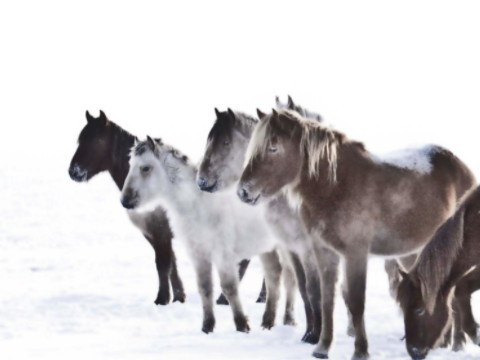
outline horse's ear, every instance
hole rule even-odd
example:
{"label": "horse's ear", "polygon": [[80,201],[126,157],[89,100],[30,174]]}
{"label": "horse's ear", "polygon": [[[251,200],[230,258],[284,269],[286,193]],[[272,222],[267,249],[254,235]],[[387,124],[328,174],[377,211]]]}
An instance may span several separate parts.
{"label": "horse's ear", "polygon": [[261,110],[257,108],[257,115],[260,120],[264,118],[266,115],[266,114],[261,111]]}
{"label": "horse's ear", "polygon": [[152,151],[155,151],[156,146],[155,142],[151,137],[147,135],[147,143],[149,147]]}
{"label": "horse's ear", "polygon": [[272,107],[272,114],[274,118],[277,118],[278,116],[278,112],[274,109]]}
{"label": "horse's ear", "polygon": [[221,117],[220,116],[220,112],[215,106],[215,113],[217,118]]}
{"label": "horse's ear", "polygon": [[135,136],[134,139],[134,146],[137,146],[139,142],[139,140],[137,136]]}
{"label": "horse's ear", "polygon": [[163,143],[161,138],[154,138],[155,142],[160,145],[164,144]]}
{"label": "horse's ear", "polygon": [[281,104],[279,97],[280,96],[276,96],[275,98],[275,102],[278,108]]}
{"label": "horse's ear", "polygon": [[100,115],[98,119],[102,125],[106,125],[107,121],[107,118],[105,114],[101,109],[100,111]]}
{"label": "horse's ear", "polygon": [[92,122],[92,121],[96,119],[90,114],[88,110],[86,112],[86,118],[88,123]]}
{"label": "horse's ear", "polygon": [[293,110],[294,110],[295,106],[295,105],[291,96],[289,94],[288,97],[288,101],[287,99],[288,109]]}
{"label": "horse's ear", "polygon": [[231,108],[228,108],[228,113],[230,117],[234,120],[236,119],[236,116],[234,112]]}

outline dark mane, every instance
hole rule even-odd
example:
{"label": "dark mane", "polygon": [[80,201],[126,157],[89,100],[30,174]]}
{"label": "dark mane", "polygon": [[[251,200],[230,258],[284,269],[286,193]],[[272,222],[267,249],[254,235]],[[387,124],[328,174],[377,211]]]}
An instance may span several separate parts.
{"label": "dark mane", "polygon": [[218,112],[217,118],[215,122],[208,135],[208,141],[215,141],[218,139],[224,139],[230,136],[231,132],[235,129],[239,131],[246,136],[250,136],[250,135],[258,121],[259,120],[245,113],[236,111],[234,112],[230,110],[226,112]]}
{"label": "dark mane", "polygon": [[208,141],[214,141],[219,138],[223,138],[230,135],[233,129],[233,125],[234,119],[230,118],[226,112],[222,112],[220,117],[219,115],[216,120],[208,135]]}

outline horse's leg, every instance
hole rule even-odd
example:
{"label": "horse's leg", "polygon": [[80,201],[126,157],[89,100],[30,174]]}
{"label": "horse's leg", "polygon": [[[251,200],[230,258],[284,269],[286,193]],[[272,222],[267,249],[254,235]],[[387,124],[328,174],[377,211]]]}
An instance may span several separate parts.
{"label": "horse's leg", "polygon": [[471,304],[471,293],[466,291],[456,296],[457,301],[459,305],[461,317],[462,330],[467,334],[476,345],[480,345],[480,335],[479,326],[476,322],[473,315]]}
{"label": "horse's leg", "polygon": [[345,261],[345,281],[347,285],[347,295],[346,302],[352,316],[352,320],[355,332],[355,350],[352,359],[355,360],[366,359],[369,357],[368,350],[368,342],[365,329],[364,320],[366,277],[368,256],[366,252],[364,253],[361,252],[354,255],[352,254],[347,254]]}
{"label": "horse's leg", "polygon": [[178,272],[175,253],[174,252],[172,248],[172,259],[171,264],[170,281],[172,286],[173,292],[173,302],[180,301],[178,302],[184,303],[186,298],[185,289],[184,291],[183,283],[178,273]]}
{"label": "horse's leg", "polygon": [[150,237],[145,235],[145,237],[153,247],[155,254],[155,260],[159,281],[159,288],[156,300],[153,302],[157,305],[167,305],[170,301],[170,285],[169,281],[171,268],[172,258],[172,253],[171,242],[165,242],[160,236]]}
{"label": "horse's leg", "polygon": [[201,298],[203,310],[203,318],[202,331],[208,334],[208,333],[213,332],[215,325],[215,318],[213,308],[213,289],[212,266],[211,260],[206,257],[197,257],[192,259],[195,267],[198,290]]}
{"label": "horse's leg", "polygon": [[457,352],[459,351],[463,351],[466,343],[466,338],[464,330],[464,327],[462,323],[462,313],[464,309],[462,307],[462,302],[460,299],[462,295],[460,293],[459,296],[455,296],[452,303],[454,324],[453,345],[452,349]]}
{"label": "horse's leg", "polygon": [[244,313],[238,292],[239,278],[238,280],[237,269],[233,266],[225,263],[218,267],[220,282],[223,293],[226,297],[229,303],[232,310],[237,331],[244,332],[249,332],[250,328],[249,327],[247,318]]}
{"label": "horse's leg", "polygon": [[[307,280],[306,269],[304,265],[303,266],[304,262],[300,262],[299,258],[294,256],[292,259],[299,289],[304,304],[306,319],[306,331],[302,338],[302,342],[307,342],[308,337],[312,333],[314,320],[313,317],[313,312],[309,296],[307,289]],[[302,260],[304,257],[302,255]]]}
{"label": "horse's leg", "polygon": [[282,268],[278,254],[276,250],[262,254],[260,258],[264,269],[264,273],[267,291],[267,296],[266,305],[261,326],[266,329],[270,329],[274,326],[278,301],[279,297],[280,283]]}
{"label": "horse's leg", "polygon": [[[282,265],[282,272],[286,296],[285,309],[283,324],[292,326],[296,325],[294,312],[296,293],[298,289],[295,272],[296,274],[295,266],[302,266],[299,259],[297,255],[292,252],[286,251],[281,251]],[[294,264],[296,261],[296,265]]]}
{"label": "horse's leg", "polygon": [[311,320],[312,326],[310,332],[304,336],[304,341],[308,343],[314,344],[318,343],[320,337],[322,326],[322,319],[321,286],[320,278],[315,256],[315,254],[310,253],[306,253],[303,258],[303,262],[306,275],[306,285],[309,302],[312,314],[312,318]]}
{"label": "horse's leg", "polygon": [[[242,280],[250,262],[250,260],[248,259],[243,259],[239,264],[239,278],[240,282]],[[222,292],[216,302],[219,305],[229,305],[228,301],[223,293]]]}
{"label": "horse's leg", "polygon": [[332,251],[316,243],[315,250],[318,270],[320,275],[321,295],[321,316],[322,322],[320,339],[313,353],[313,357],[326,359],[333,339],[333,318],[336,284],[338,277],[338,272],[339,256]]}

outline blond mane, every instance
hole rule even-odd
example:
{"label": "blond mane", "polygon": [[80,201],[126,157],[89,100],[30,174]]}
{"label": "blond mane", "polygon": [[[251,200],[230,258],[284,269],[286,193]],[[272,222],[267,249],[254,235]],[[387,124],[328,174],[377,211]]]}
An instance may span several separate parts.
{"label": "blond mane", "polygon": [[253,133],[247,152],[246,158],[248,162],[257,157],[263,157],[266,153],[272,139],[280,134],[285,135],[287,134],[293,137],[298,134],[300,138],[299,147],[301,155],[306,157],[308,162],[308,172],[310,177],[318,177],[320,170],[320,164],[322,160],[326,160],[328,164],[328,178],[332,183],[336,182],[337,159],[337,150],[340,145],[344,143],[346,139],[345,135],[332,129],[328,128],[313,120],[301,117],[299,114],[293,111],[284,109],[272,113],[264,117],[256,127]]}

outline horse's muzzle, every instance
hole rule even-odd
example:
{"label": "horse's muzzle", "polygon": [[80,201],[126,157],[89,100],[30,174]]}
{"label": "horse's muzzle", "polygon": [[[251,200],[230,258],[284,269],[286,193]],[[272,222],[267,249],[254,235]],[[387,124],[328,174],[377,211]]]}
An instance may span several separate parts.
{"label": "horse's muzzle", "polygon": [[241,187],[237,190],[237,194],[241,201],[242,201],[250,205],[255,205],[260,197],[261,194],[259,193],[256,197],[252,197],[246,187]]}
{"label": "horse's muzzle", "polygon": [[203,191],[209,192],[212,193],[216,191],[217,190],[216,185],[217,187],[217,182],[215,181],[212,185],[208,185],[208,180],[202,177],[197,179],[197,184],[199,188]]}
{"label": "horse's muzzle", "polygon": [[425,359],[428,353],[428,349],[426,348],[421,350],[415,347],[412,347],[408,349],[408,351],[410,355],[413,360],[421,360]]}
{"label": "horse's muzzle", "polygon": [[76,181],[77,182],[82,182],[86,181],[88,177],[88,173],[87,170],[83,169],[78,165],[74,165],[69,168],[69,174],[72,180]]}
{"label": "horse's muzzle", "polygon": [[121,203],[123,207],[129,210],[131,210],[135,208],[137,204],[136,203],[136,198],[127,196],[122,196],[121,199]]}

